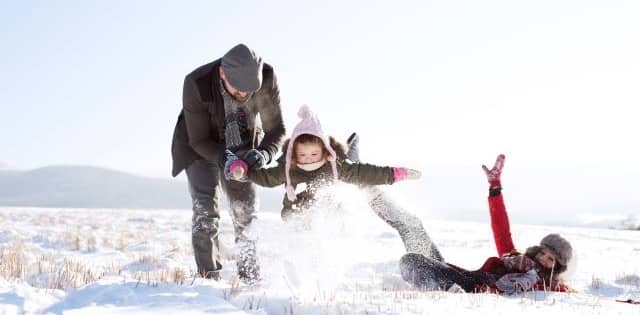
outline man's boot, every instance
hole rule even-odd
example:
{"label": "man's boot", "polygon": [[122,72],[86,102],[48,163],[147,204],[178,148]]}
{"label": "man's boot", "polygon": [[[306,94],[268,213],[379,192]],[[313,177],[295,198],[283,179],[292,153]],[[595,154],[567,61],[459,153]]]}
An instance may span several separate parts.
{"label": "man's boot", "polygon": [[213,259],[213,242],[208,234],[204,233],[194,233],[192,236],[192,241],[197,270],[199,276],[209,279],[220,280],[219,271],[223,268],[219,261]]}

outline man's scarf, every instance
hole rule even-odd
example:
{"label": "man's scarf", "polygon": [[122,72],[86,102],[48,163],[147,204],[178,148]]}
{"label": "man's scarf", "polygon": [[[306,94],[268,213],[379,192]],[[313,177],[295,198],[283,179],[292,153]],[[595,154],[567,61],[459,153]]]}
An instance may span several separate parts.
{"label": "man's scarf", "polygon": [[248,134],[246,112],[242,109],[240,104],[225,89],[222,81],[220,81],[220,89],[224,101],[225,119],[226,126],[224,130],[224,135],[226,148],[234,152],[250,143],[249,132]]}

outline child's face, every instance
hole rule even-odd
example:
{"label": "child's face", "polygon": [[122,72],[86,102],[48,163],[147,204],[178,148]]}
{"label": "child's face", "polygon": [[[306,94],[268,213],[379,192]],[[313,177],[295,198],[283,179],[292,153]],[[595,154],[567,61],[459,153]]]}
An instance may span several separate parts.
{"label": "child's face", "polygon": [[538,263],[544,267],[548,269],[551,269],[555,264],[556,259],[554,254],[548,249],[546,248],[542,248],[542,250],[537,254],[535,258]]}
{"label": "child's face", "polygon": [[295,153],[296,162],[299,164],[307,164],[319,162],[324,159],[323,149],[321,145],[317,143],[297,143]]}

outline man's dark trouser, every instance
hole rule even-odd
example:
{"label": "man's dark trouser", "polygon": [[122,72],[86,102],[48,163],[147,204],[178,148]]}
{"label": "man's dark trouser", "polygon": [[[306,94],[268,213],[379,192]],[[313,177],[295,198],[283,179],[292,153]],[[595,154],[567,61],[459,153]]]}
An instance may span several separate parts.
{"label": "man's dark trouser", "polygon": [[239,276],[244,280],[259,280],[259,267],[256,255],[255,237],[249,228],[256,216],[256,192],[253,184],[225,180],[221,169],[213,163],[207,160],[195,160],[186,170],[193,205],[192,228],[192,242],[198,273],[202,276],[210,278],[217,278],[221,266],[220,262],[218,237],[220,213],[220,192],[218,186],[222,187],[228,198],[235,235],[235,241],[238,245],[239,251],[237,259]]}
{"label": "man's dark trouser", "polygon": [[472,271],[458,270],[441,261],[436,260],[417,253],[408,253],[403,256],[400,261],[400,270],[403,279],[413,285],[417,288],[427,290],[448,290],[452,285],[456,284],[463,288],[466,292],[473,292],[477,285],[491,285],[495,283],[495,276],[489,273],[478,271]]}

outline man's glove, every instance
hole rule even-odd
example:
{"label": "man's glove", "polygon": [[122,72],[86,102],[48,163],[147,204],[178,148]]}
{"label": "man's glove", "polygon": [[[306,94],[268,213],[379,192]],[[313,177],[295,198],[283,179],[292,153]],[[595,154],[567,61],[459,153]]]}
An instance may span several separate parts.
{"label": "man's glove", "polygon": [[238,158],[234,153],[229,150],[226,150],[224,156],[224,166],[223,171],[226,180],[246,181],[247,179],[248,166],[246,162]]}
{"label": "man's glove", "polygon": [[504,166],[505,156],[504,154],[500,154],[497,158],[495,163],[492,169],[488,169],[485,165],[481,165],[487,177],[488,182],[490,183],[491,187],[501,187],[500,178],[503,167]]}
{"label": "man's glove", "polygon": [[248,165],[251,170],[262,168],[267,165],[270,161],[270,154],[266,150],[258,149],[251,149],[244,154],[243,159]]}

